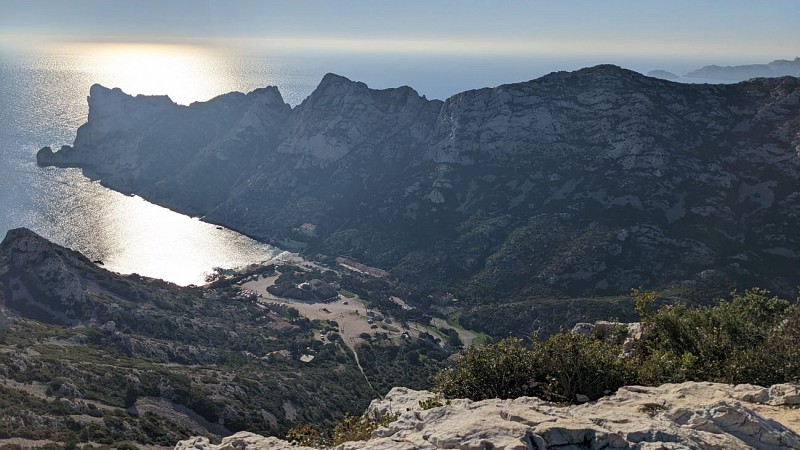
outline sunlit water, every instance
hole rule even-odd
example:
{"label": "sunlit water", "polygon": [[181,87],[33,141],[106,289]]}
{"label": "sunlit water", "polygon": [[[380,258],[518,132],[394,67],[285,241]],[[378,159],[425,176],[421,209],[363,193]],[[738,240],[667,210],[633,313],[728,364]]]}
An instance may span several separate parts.
{"label": "sunlit water", "polygon": [[167,94],[181,104],[204,100],[232,90],[249,90],[267,85],[281,84],[285,98],[296,103],[312,91],[318,77],[294,71],[289,67],[269,63],[266,59],[234,58],[193,48],[118,46],[80,46],[47,52],[0,54],[0,222],[0,233],[16,227],[27,227],[55,242],[83,252],[91,259],[103,261],[105,268],[122,273],[134,273],[161,278],[180,284],[200,284],[213,266],[236,267],[269,259],[279,251],[234,232],[178,214],[135,197],[125,196],[89,180],[76,169],[38,168],[35,163],[35,152],[43,146],[72,143],[77,129],[87,118],[86,96],[93,82],[121,88],[132,94]]}
{"label": "sunlit water", "polygon": [[[35,153],[40,147],[72,144],[77,128],[86,120],[88,109],[86,100],[91,84],[119,87],[129,94],[167,94],[177,103],[188,104],[235,90],[244,92],[270,85],[278,86],[286,102],[296,106],[311,93],[325,72],[334,72],[382,89],[408,84],[430,98],[443,98],[463,90],[533,79],[554,70],[572,70],[591,65],[612,62],[642,71],[665,66],[661,63],[614,61],[598,57],[592,59],[459,57],[436,55],[247,54],[190,46],[111,44],[75,44],[33,51],[0,51],[0,233],[15,227],[27,227],[59,244],[81,251],[91,259],[103,261],[106,268],[123,273],[134,273],[161,278],[180,284],[200,284],[213,266],[237,267],[271,258],[278,250],[232,232],[104,188],[73,169],[40,168],[35,165]],[[700,67],[699,62],[689,62],[684,67]]]}

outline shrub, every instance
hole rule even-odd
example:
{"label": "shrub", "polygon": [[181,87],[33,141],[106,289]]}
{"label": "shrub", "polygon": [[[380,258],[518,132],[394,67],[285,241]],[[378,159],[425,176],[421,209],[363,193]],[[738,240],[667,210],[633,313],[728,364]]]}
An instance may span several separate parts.
{"label": "shrub", "polygon": [[691,307],[681,304],[663,306],[656,311],[649,310],[657,295],[653,292],[632,291],[632,297],[643,320],[643,333],[630,353],[622,353],[622,344],[627,336],[627,326],[610,327],[592,336],[561,331],[545,340],[537,341],[528,349],[519,339],[511,338],[481,347],[472,347],[459,354],[452,365],[435,376],[435,390],[447,398],[463,397],[478,400],[489,398],[512,398],[524,395],[537,395],[549,400],[575,402],[580,394],[594,400],[628,383],[654,385],[668,382],[703,381],[768,385],[800,380],[800,308],[761,289],[752,289],[741,293],[734,293],[729,301],[720,300],[714,307]]}
{"label": "shrub", "polygon": [[639,376],[640,382],[650,384],[689,381],[709,381],[729,383],[750,383],[771,384],[784,381],[798,375],[795,348],[785,337],[797,336],[798,322],[789,320],[790,312],[797,309],[786,301],[770,295],[767,290],[753,289],[740,294],[734,293],[731,301],[720,301],[713,307],[689,307],[685,305],[670,305],[661,308],[650,317],[646,331],[634,350],[635,356],[640,361]]}
{"label": "shrub", "polygon": [[419,405],[422,410],[426,410],[444,406],[443,398],[439,396],[435,396],[419,401]]}
{"label": "shrub", "polygon": [[634,310],[639,315],[641,322],[648,322],[651,318],[653,314],[651,310],[651,306],[657,298],[657,293],[654,291],[644,291],[635,288],[631,290],[630,295],[634,303]]}
{"label": "shrub", "polygon": [[329,446],[332,443],[328,432],[322,428],[317,426],[305,424],[300,424],[295,426],[287,432],[286,440],[296,445],[320,448]]}
{"label": "shrub", "polygon": [[451,367],[445,369],[435,376],[435,390],[447,398],[468,398],[474,400],[480,400],[490,398],[514,398],[532,393],[537,374],[532,351],[518,338],[507,338],[495,344],[489,344],[482,347],[471,347],[463,352]]}
{"label": "shrub", "polygon": [[386,414],[381,417],[371,417],[367,415],[355,416],[348,414],[330,431],[317,426],[304,424],[293,427],[286,435],[286,440],[296,445],[301,445],[322,448],[336,446],[349,441],[364,441],[370,439],[373,431],[382,426],[388,425],[399,417],[399,413]]}
{"label": "shrub", "polygon": [[543,395],[550,400],[571,402],[576,401],[579,394],[584,395],[593,400],[614,391],[629,381],[631,377],[621,356],[621,346],[590,336],[563,331],[533,345],[537,363],[547,383]]}
{"label": "shrub", "polygon": [[345,415],[344,419],[333,428],[332,445],[336,446],[349,441],[364,441],[370,439],[373,431],[382,426],[388,425],[399,417],[399,412],[392,414],[386,414],[381,417],[369,417],[365,415],[358,417],[349,415]]}

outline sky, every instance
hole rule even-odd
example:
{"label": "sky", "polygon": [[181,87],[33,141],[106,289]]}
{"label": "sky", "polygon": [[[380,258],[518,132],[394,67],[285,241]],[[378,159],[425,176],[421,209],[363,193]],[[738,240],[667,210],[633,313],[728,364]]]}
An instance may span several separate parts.
{"label": "sky", "polygon": [[693,56],[709,61],[763,62],[800,55],[800,0],[661,0],[574,0],[570,1],[406,0],[399,1],[357,0],[293,0],[273,1],[251,0],[0,0],[0,41],[6,45],[20,45],[46,41],[190,43],[270,48],[287,51],[318,50],[372,52],[450,53],[527,55],[610,55]]}

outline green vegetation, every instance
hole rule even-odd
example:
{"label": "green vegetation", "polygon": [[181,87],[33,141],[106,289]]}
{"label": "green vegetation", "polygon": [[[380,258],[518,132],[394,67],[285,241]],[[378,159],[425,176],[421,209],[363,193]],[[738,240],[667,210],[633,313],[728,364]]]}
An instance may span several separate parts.
{"label": "green vegetation", "polygon": [[370,339],[357,347],[359,361],[367,374],[373,387],[381,394],[388,392],[393,386],[403,386],[415,389],[428,389],[435,374],[443,368],[443,361],[450,355],[431,339],[409,339],[398,344],[389,340],[386,334],[380,333],[372,336],[366,335]]}
{"label": "green vegetation", "polygon": [[494,344],[477,347],[473,346],[466,350],[452,367],[448,368],[436,375],[436,389],[448,398],[469,398],[473,399],[498,398],[513,398],[534,393],[529,382],[537,377],[537,369],[534,365],[534,351],[523,344],[522,339],[510,337]]}
{"label": "green vegetation", "polygon": [[[221,276],[209,288],[181,287],[135,275],[119,276],[93,268],[66,250],[56,249],[41,258],[55,258],[92,286],[83,303],[67,304],[56,294],[36,294],[36,298],[44,307],[59,306],[71,313],[66,323],[42,322],[27,316],[24,311],[5,312],[20,305],[12,302],[12,284],[50,287],[54,280],[22,279],[23,272],[0,272],[0,315],[15,318],[4,322],[0,350],[0,438],[53,439],[61,449],[71,438],[78,446],[123,444],[173,446],[178,440],[199,434],[219,436],[244,429],[265,434],[282,435],[297,422],[334,425],[347,413],[361,412],[374,396],[354,362],[351,352],[340,339],[322,343],[315,339],[312,331],[330,325],[300,317],[297,310],[278,304],[262,305],[241,294],[237,283],[247,277],[274,273],[274,267],[258,268],[244,275]],[[193,427],[183,426],[172,410],[172,405],[200,418]],[[313,361],[305,364],[297,359],[303,354],[315,355]],[[268,356],[280,351],[278,359]]]}
{"label": "green vegetation", "polygon": [[436,395],[438,396],[431,397],[424,400],[419,401],[419,405],[422,410],[426,410],[444,406],[445,404],[443,397]]}
{"label": "green vegetation", "polygon": [[755,289],[734,295],[730,301],[720,301],[715,307],[693,308],[682,305],[664,306],[649,318],[648,328],[636,348],[635,358],[640,365],[638,372],[642,382],[652,384],[698,380],[766,385],[800,379],[800,348],[796,347],[800,339],[800,306],[772,296],[766,290]]}
{"label": "green vegetation", "polygon": [[394,421],[399,417],[399,413],[391,413],[378,417],[369,415],[355,416],[347,414],[342,421],[329,430],[321,427],[309,425],[299,425],[290,430],[286,437],[289,442],[299,445],[318,447],[333,447],[349,441],[363,441],[369,439],[373,431]]}
{"label": "green vegetation", "polygon": [[657,296],[654,292],[633,291],[632,296],[643,325],[641,337],[626,344],[627,327],[598,328],[590,335],[562,331],[543,340],[535,339],[530,346],[517,338],[508,338],[496,343],[465,350],[452,366],[436,375],[435,389],[447,398],[466,397],[476,400],[495,397],[510,398],[526,395],[538,396],[552,401],[569,402],[598,398],[626,384],[654,385],[668,382],[703,381],[768,385],[800,380],[800,322],[800,306],[778,298],[761,289],[754,289],[734,294],[729,301],[721,300],[715,306],[693,307],[682,304],[663,306],[654,312],[650,308]]}

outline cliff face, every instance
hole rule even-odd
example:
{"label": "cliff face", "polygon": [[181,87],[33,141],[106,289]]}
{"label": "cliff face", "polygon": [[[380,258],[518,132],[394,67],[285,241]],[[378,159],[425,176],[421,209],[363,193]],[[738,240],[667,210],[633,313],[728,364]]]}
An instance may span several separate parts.
{"label": "cliff face", "polygon": [[[800,414],[796,408],[800,401],[798,385],[777,385],[767,388],[749,385],[729,385],[690,382],[656,387],[625,386],[615,394],[592,403],[575,406],[559,406],[528,397],[509,400],[492,399],[479,402],[458,399],[424,411],[419,403],[436,397],[430,392],[395,388],[382,400],[374,400],[366,413],[379,416],[389,413],[400,413],[397,420],[373,432],[370,440],[345,443],[335,448],[339,450],[372,449],[442,449],[449,448],[472,449],[654,449],[792,449],[800,447]],[[300,448],[274,438],[266,438],[249,433],[239,433],[223,439],[221,445],[212,445],[204,438],[180,441],[175,450],[258,449]]]}
{"label": "cliff face", "polygon": [[[274,239],[333,257],[343,255],[390,271],[395,277],[412,282],[411,301],[445,285],[481,313],[484,304],[543,298],[616,295],[636,286],[658,287],[677,282],[686,287],[705,282],[727,291],[737,282],[789,291],[797,277],[800,219],[800,82],[797,78],[760,79],[733,85],[685,85],[647,77],[613,66],[599,66],[568,73],[558,72],[527,82],[464,92],[442,102],[426,100],[408,87],[376,91],[336,75],[327,75],[310,98],[291,110],[273,88],[242,94],[229,94],[184,108],[160,98],[132,97],[96,86],[92,90],[89,121],[80,128],[74,147],[39,152],[39,163],[80,166],[112,188],[136,192],[154,202],[204,217],[265,240]],[[313,238],[292,231],[306,222],[317,226]]]}

